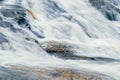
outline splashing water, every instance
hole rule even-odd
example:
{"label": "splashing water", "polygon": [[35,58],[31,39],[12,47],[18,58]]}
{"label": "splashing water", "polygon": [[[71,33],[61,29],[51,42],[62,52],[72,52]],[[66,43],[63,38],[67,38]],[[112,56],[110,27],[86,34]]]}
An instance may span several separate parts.
{"label": "splashing water", "polygon": [[[0,5],[0,59],[0,63],[1,65],[12,64],[20,64],[29,65],[42,66],[61,67],[65,68],[66,67],[71,67],[75,69],[82,69],[80,68],[91,70],[110,75],[111,76],[118,80],[119,80],[120,76],[120,68],[119,70],[120,64],[119,60],[120,58],[120,22],[120,8],[119,3],[120,5],[120,0],[100,0],[106,2],[102,3],[104,2],[95,2],[95,0],[77,0],[73,2],[73,0],[66,0],[68,1],[60,0],[7,0],[3,0]],[[109,58],[117,60],[117,61],[105,63],[86,60],[66,60],[55,57],[50,55],[41,48],[40,44],[45,42],[43,41],[51,41],[66,42],[71,45],[73,44],[78,46],[77,52],[73,53],[80,56],[94,57],[98,57]],[[11,15],[14,13],[12,13],[9,18],[7,13],[5,16],[4,11],[1,10],[5,8],[6,9],[15,9],[15,10],[17,14]],[[26,11],[26,14],[22,14],[19,19],[14,17],[18,16],[19,10],[18,12],[16,11],[20,9],[22,11]],[[108,13],[115,12],[112,14],[116,15],[115,19],[111,18],[110,14],[105,14],[106,11],[110,12]],[[105,6],[109,6],[110,9],[108,11],[108,7]],[[27,12],[28,10],[29,12],[28,14]],[[111,4],[112,6],[108,5]]]}

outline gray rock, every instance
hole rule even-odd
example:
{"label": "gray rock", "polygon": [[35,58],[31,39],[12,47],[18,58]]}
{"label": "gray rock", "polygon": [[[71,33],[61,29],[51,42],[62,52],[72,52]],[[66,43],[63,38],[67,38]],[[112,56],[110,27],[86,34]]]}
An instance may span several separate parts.
{"label": "gray rock", "polygon": [[1,33],[0,34],[0,44],[4,42],[10,42],[4,37],[6,36]]}
{"label": "gray rock", "polygon": [[0,79],[3,80],[116,80],[111,77],[107,75],[99,73],[89,71],[79,70],[70,69],[64,68],[66,69],[56,68],[42,68],[32,67],[20,65],[16,66],[12,66],[9,68],[4,67],[0,67]]}
{"label": "gray rock", "polygon": [[2,17],[0,15],[0,21],[2,21]]}
{"label": "gray rock", "polygon": [[45,3],[44,9],[46,9],[47,13],[47,17],[50,18],[55,18],[61,16],[61,13],[66,13],[66,11],[58,5],[55,1],[51,0],[44,0],[43,3],[44,5]]}
{"label": "gray rock", "polygon": [[0,12],[1,12],[3,16],[8,17],[16,17],[17,16],[14,11],[13,11],[9,9],[5,9],[7,10],[3,9],[3,11],[1,8]]}
{"label": "gray rock", "polygon": [[7,9],[0,9],[0,13],[1,12],[3,16],[8,17],[15,18],[19,16],[25,16],[26,15],[25,10],[19,9],[9,9],[5,8]]}
{"label": "gray rock", "polygon": [[1,21],[0,23],[0,27],[9,28],[11,31],[16,32],[16,28],[14,28],[14,26],[10,23],[5,21]]}
{"label": "gray rock", "polygon": [[[96,7],[99,11],[101,11],[104,16],[108,19],[112,21],[116,21],[120,19],[119,15],[120,17],[120,13],[119,2],[115,0],[89,0],[92,5],[92,6]],[[118,3],[117,4],[117,2],[118,2]],[[114,4],[111,4],[112,3]]]}

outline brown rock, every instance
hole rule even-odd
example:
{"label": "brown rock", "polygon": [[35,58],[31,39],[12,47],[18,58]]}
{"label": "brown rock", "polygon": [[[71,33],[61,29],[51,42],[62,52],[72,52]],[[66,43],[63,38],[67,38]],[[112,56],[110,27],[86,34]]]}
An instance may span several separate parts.
{"label": "brown rock", "polygon": [[17,74],[19,74],[19,76],[24,75],[24,78],[27,80],[115,80],[109,76],[102,74],[89,71],[78,70],[70,69],[64,68],[66,69],[56,68],[40,68],[34,67],[22,66],[18,65],[20,66],[12,66],[9,68]]}
{"label": "brown rock", "polygon": [[77,50],[78,46],[74,44],[72,44],[62,41],[47,41],[40,44],[40,45],[42,49],[50,53],[56,53],[54,52],[61,53],[70,52],[74,52],[76,48]]}

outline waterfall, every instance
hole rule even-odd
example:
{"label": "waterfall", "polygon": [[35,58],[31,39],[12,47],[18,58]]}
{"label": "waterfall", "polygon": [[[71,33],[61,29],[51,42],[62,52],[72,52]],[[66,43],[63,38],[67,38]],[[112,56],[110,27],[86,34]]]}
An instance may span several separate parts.
{"label": "waterfall", "polygon": [[[78,70],[82,68],[93,71],[99,72],[110,76],[114,78],[116,79],[114,80],[119,80],[120,76],[120,68],[119,70],[120,64],[120,21],[120,0],[74,0],[76,1],[70,0],[15,0],[0,0],[0,64],[4,66],[7,64],[15,64],[32,65],[36,66],[63,67],[70,67]],[[65,52],[72,56],[87,57],[84,59],[64,59],[62,54],[60,57],[56,57],[57,52],[58,47],[59,48],[61,53],[62,52],[66,51]],[[51,53],[49,53],[53,51],[54,51],[55,55]],[[65,49],[66,50],[62,51],[61,50]],[[53,49],[54,47],[54,50],[50,50]]]}

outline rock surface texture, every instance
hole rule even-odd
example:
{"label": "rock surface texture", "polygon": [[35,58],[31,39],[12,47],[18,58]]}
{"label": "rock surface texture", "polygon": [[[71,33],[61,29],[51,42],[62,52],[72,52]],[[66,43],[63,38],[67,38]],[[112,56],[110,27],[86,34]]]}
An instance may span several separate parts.
{"label": "rock surface texture", "polygon": [[4,67],[0,67],[0,79],[3,80],[115,80],[110,77],[106,75],[98,73],[88,71],[78,70],[69,69],[53,68],[44,68],[34,67],[22,66],[18,65],[20,66],[12,66],[8,68]]}

